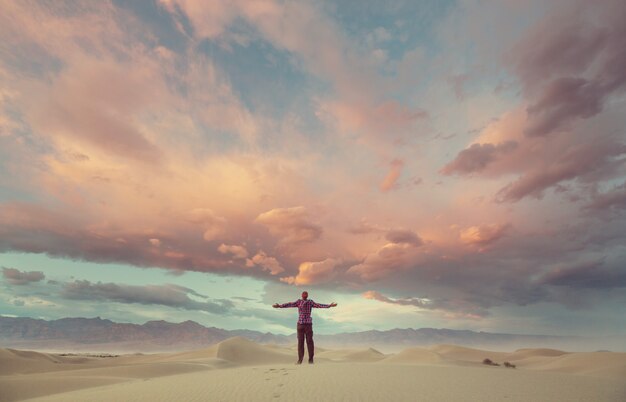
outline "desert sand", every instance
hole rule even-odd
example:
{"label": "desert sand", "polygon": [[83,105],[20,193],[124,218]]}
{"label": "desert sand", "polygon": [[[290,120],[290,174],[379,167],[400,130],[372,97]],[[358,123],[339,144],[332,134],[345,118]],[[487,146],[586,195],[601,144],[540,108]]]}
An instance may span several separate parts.
{"label": "desert sand", "polygon": [[[0,349],[0,401],[328,401],[626,401],[626,353],[603,352],[571,353],[550,349],[521,349],[511,353],[486,351],[451,345],[439,345],[428,348],[409,348],[395,354],[386,355],[372,348],[332,350],[316,348],[316,364],[295,365],[295,347],[256,344],[243,338],[232,338],[206,349],[173,354],[127,355],[112,357],[72,356],[7,349]],[[481,364],[486,357],[500,364],[506,361],[516,365],[515,369]]]}

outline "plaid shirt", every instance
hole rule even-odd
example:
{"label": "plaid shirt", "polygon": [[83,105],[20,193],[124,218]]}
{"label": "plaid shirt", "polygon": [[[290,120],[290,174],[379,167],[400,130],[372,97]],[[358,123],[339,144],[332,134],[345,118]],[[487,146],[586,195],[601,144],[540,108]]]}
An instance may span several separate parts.
{"label": "plaid shirt", "polygon": [[309,299],[305,300],[301,299],[294,302],[282,304],[279,305],[279,308],[298,307],[299,316],[297,324],[312,324],[311,312],[312,308],[330,308],[330,304],[321,304],[317,303]]}

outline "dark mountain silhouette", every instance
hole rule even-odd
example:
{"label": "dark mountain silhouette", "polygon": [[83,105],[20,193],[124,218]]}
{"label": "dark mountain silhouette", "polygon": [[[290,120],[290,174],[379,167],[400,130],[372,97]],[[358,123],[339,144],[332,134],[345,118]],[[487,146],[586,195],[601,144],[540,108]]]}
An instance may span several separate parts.
{"label": "dark mountain silhouette", "polygon": [[[234,336],[241,336],[257,343],[290,344],[295,342],[295,334],[287,336],[250,330],[228,330],[212,327],[206,327],[193,321],[174,323],[163,321],[150,321],[143,324],[119,323],[98,317],[94,318],[65,318],[51,321],[21,317],[0,317],[0,347],[8,347],[42,349],[54,349],[136,351],[170,351],[206,347]],[[585,349],[588,338],[566,336],[524,335],[480,332],[461,330],[424,328],[416,329],[409,329],[376,330],[328,335],[315,334],[319,345],[338,346],[373,345],[386,346],[390,349],[412,346],[427,346],[437,344],[452,344],[468,346],[497,348],[510,350],[519,347],[557,347],[575,350]]]}

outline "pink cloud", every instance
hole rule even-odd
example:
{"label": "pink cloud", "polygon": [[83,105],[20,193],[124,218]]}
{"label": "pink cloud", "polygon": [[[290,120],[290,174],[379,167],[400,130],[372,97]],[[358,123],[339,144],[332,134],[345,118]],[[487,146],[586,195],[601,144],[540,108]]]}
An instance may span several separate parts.
{"label": "pink cloud", "polygon": [[[215,1],[208,3],[192,0],[159,0],[162,6],[176,16],[181,9],[191,21],[196,35],[200,37],[213,38],[220,36],[226,28],[238,14],[239,2],[235,1],[230,2],[224,1]],[[184,31],[181,24],[178,28]]]}
{"label": "pink cloud", "polygon": [[258,215],[255,221],[267,227],[272,234],[279,237],[281,242],[285,244],[289,244],[306,243],[316,241],[322,236],[323,230],[320,226],[312,222],[306,208],[302,206],[287,208],[276,208]]}
{"label": "pink cloud", "polygon": [[304,262],[300,264],[297,276],[284,277],[279,280],[290,284],[301,285],[308,285],[324,283],[328,282],[333,279],[336,274],[335,269],[341,261],[333,258],[329,258],[324,260],[315,262]]}
{"label": "pink cloud", "polygon": [[512,58],[529,100],[529,125],[525,131],[528,136],[546,136],[558,130],[568,129],[569,125],[580,119],[586,119],[596,115],[602,111],[604,104],[612,95],[623,89],[626,84],[626,57],[623,50],[623,38],[626,34],[622,18],[616,16],[624,14],[626,7],[623,2],[608,0],[602,2],[602,7],[586,3],[575,3],[564,10],[559,9],[559,15],[550,15],[543,20],[523,39],[515,46]]}
{"label": "pink cloud", "polygon": [[261,250],[251,258],[246,260],[246,267],[253,267],[256,265],[260,266],[264,271],[268,271],[272,275],[277,275],[285,271],[278,260],[276,258],[268,256],[265,252]]}
{"label": "pink cloud", "polygon": [[363,101],[357,102],[345,102],[327,101],[320,104],[318,117],[337,127],[343,133],[349,135],[353,133],[358,133],[365,136],[365,139],[375,140],[375,144],[381,145],[381,140],[393,143],[401,142],[404,138],[416,129],[416,124],[428,118],[428,113],[421,109],[411,109],[394,101],[388,101],[381,103],[372,100],[370,104]]}
{"label": "pink cloud", "polygon": [[[403,241],[398,243],[391,242],[386,244],[375,252],[367,255],[361,263],[354,265],[347,270],[348,275],[354,275],[359,277],[366,282],[372,282],[412,268],[419,260],[421,256],[419,250],[420,243],[412,243]],[[392,234],[392,239],[396,236]]]}
{"label": "pink cloud", "polygon": [[497,195],[498,200],[506,202],[517,201],[528,196],[541,197],[544,190],[561,182],[579,177],[594,171],[602,170],[611,164],[615,159],[626,153],[626,145],[609,140],[596,140],[596,141],[572,145],[558,156],[556,160],[544,161],[545,165],[527,169],[529,170],[515,181],[502,188]]}
{"label": "pink cloud", "polygon": [[510,224],[491,224],[487,225],[474,226],[461,230],[460,234],[460,238],[463,243],[473,245],[482,246],[486,246],[495,242],[504,236],[510,228]]}
{"label": "pink cloud", "polygon": [[[52,256],[63,257],[100,262],[121,262],[143,267],[150,266],[176,270],[209,271],[215,272],[228,271],[243,273],[247,271],[242,260],[240,264],[229,264],[229,256],[206,247],[201,235],[183,228],[155,229],[90,223],[87,216],[77,217],[73,214],[54,212],[39,206],[21,203],[0,203],[0,251],[15,250],[33,253],[45,253]],[[261,256],[257,259],[262,266],[271,268],[275,273],[280,268],[277,261]]]}
{"label": "pink cloud", "polygon": [[248,252],[245,247],[238,245],[228,245],[223,243],[218,247],[218,251],[223,254],[232,255],[233,258],[240,259],[244,259],[248,256]]}
{"label": "pink cloud", "polygon": [[545,136],[557,130],[564,130],[569,128],[568,124],[577,118],[582,119],[592,117],[600,112],[605,95],[600,86],[583,78],[562,77],[554,80],[546,86],[540,98],[528,107],[529,124],[524,133],[529,136]]}
{"label": "pink cloud", "polygon": [[387,228],[368,222],[366,219],[361,219],[358,224],[351,227],[348,231],[353,234],[362,234],[377,233],[384,232],[388,230]]}
{"label": "pink cloud", "polygon": [[441,173],[446,175],[457,174],[469,174],[481,171],[491,163],[497,159],[515,150],[518,144],[514,141],[506,141],[498,144],[485,143],[481,144],[476,143],[459,153],[456,158],[441,169]]}
{"label": "pink cloud", "polygon": [[394,159],[390,164],[390,169],[388,173],[380,185],[380,190],[384,192],[389,191],[397,186],[397,182],[402,172],[402,168],[404,167],[404,162],[398,159]]}

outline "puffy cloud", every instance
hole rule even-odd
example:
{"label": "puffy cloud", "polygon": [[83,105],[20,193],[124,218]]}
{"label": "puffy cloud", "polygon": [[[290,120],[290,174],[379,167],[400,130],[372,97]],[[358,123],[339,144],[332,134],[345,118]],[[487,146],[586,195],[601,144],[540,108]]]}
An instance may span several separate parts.
{"label": "puffy cloud", "polygon": [[4,279],[9,283],[13,285],[26,285],[30,283],[42,281],[45,277],[44,273],[40,271],[19,271],[18,269],[12,268],[3,267],[2,272]]}
{"label": "puffy cloud", "polygon": [[504,236],[511,225],[507,223],[505,224],[493,224],[474,226],[461,230],[460,234],[460,238],[463,243],[480,246],[486,246],[495,242]]}
{"label": "puffy cloud", "polygon": [[244,259],[248,257],[248,252],[245,247],[237,245],[227,245],[223,243],[218,247],[218,251],[223,254],[229,254],[238,259]]}
{"label": "puffy cloud", "polygon": [[325,283],[333,279],[335,275],[335,269],[341,261],[333,258],[329,258],[322,261],[312,262],[304,262],[299,265],[299,273],[295,276],[281,278],[281,281],[291,284],[300,285],[307,285]]}
{"label": "puffy cloud", "polygon": [[368,282],[376,281],[399,272],[410,269],[419,261],[420,255],[418,246],[422,243],[415,241],[408,243],[404,240],[411,240],[411,236],[409,236],[405,233],[393,233],[392,238],[403,241],[396,243],[387,243],[373,254],[368,254],[362,262],[353,266],[348,269],[347,273],[351,275],[355,275]]}
{"label": "puffy cloud", "polygon": [[[172,284],[160,285],[147,285],[141,286],[99,282],[95,283],[85,280],[77,280],[73,282],[65,283],[61,291],[61,297],[73,300],[90,300],[107,301],[132,304],[159,305],[189,310],[199,310],[217,314],[227,313],[233,306],[232,302],[224,299],[218,302],[210,301],[207,296],[198,293],[188,288]],[[190,296],[205,299],[205,301],[193,300]]]}
{"label": "puffy cloud", "polygon": [[457,157],[441,169],[441,173],[446,175],[457,174],[468,174],[482,171],[485,167],[498,158],[511,152],[517,148],[517,142],[513,141],[506,141],[495,145],[490,143],[477,144],[473,144],[468,148],[460,152]]}
{"label": "puffy cloud", "polygon": [[388,191],[396,187],[397,181],[402,173],[402,169],[404,166],[404,162],[398,159],[394,159],[390,164],[390,170],[380,185],[380,189],[384,192]]}
{"label": "puffy cloud", "polygon": [[394,244],[406,244],[414,246],[418,246],[423,244],[422,240],[417,234],[412,231],[403,229],[395,229],[387,232],[385,236],[386,240]]}
{"label": "puffy cloud", "polygon": [[312,242],[318,240],[321,236],[323,232],[322,228],[311,221],[308,212],[304,206],[299,206],[288,208],[278,208],[259,214],[256,219],[256,222],[260,223],[267,227],[271,233],[279,237],[281,243],[288,244],[292,244]]}
{"label": "puffy cloud", "polygon": [[246,266],[250,268],[256,265],[261,266],[264,271],[268,271],[272,275],[277,275],[285,271],[285,270],[277,259],[273,257],[268,256],[264,251],[260,251],[250,259],[246,259]]}

